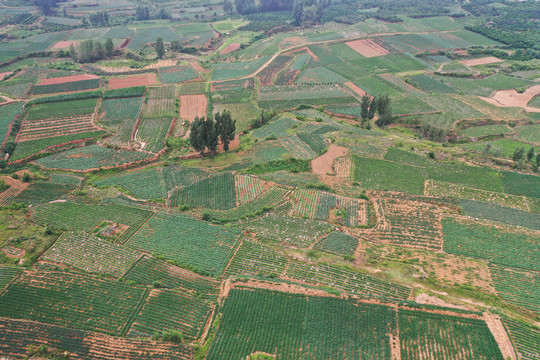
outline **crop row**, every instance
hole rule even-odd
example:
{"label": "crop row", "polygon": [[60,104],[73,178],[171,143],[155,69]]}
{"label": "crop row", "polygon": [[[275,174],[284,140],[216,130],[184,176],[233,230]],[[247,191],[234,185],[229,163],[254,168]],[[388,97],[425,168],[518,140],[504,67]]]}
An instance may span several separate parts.
{"label": "crop row", "polygon": [[235,176],[235,184],[237,199],[237,203],[240,205],[251,202],[259,196],[263,192],[263,188],[262,183],[258,178],[250,176],[240,175]]}
{"label": "crop row", "polygon": [[275,277],[279,276],[285,269],[288,262],[287,257],[279,253],[271,247],[262,244],[244,240],[229,265],[226,271],[226,275],[234,275],[257,276],[267,277],[271,275]]}
{"label": "crop row", "polygon": [[540,272],[536,271],[525,271],[520,269],[503,266],[490,265],[490,271],[496,291],[504,300],[510,303],[527,308],[537,313],[540,313],[540,290],[537,284],[540,284]]}
{"label": "crop row", "polygon": [[521,359],[526,360],[534,360],[540,358],[540,329],[532,325],[529,325],[522,322],[507,318],[503,318],[503,322],[509,330],[517,351]]}
{"label": "crop row", "polygon": [[206,275],[217,276],[222,272],[237,243],[240,231],[232,229],[227,229],[211,225],[203,221],[199,221],[187,216],[163,213],[156,213],[128,242],[129,246],[149,252],[158,254],[170,260],[175,261],[182,266]]}
{"label": "crop row", "polygon": [[211,177],[205,178],[194,184],[175,190],[170,200],[170,206],[177,206],[186,204],[192,207],[213,209],[220,210],[226,210],[234,208],[236,204],[235,184],[234,175],[231,173],[223,173]]}
{"label": "crop row", "polygon": [[165,148],[165,139],[169,129],[171,127],[172,117],[144,117],[142,120],[138,128],[136,139],[139,141],[144,143],[144,150],[155,153],[159,152]]}
{"label": "crop row", "polygon": [[201,297],[206,300],[216,300],[219,292],[219,282],[213,279],[202,276],[192,272],[170,264],[166,262],[150,256],[144,255],[123,277],[124,279],[134,281],[140,284],[147,285],[152,285],[157,284],[161,287],[186,291],[197,297]]}
{"label": "crop row", "polygon": [[164,289],[156,289],[151,291],[140,311],[134,316],[133,323],[128,335],[135,337],[149,337],[158,332],[164,332],[172,330],[180,330],[187,340],[195,340],[200,336],[205,322],[210,313],[210,306],[205,302],[187,294],[172,290]]}
{"label": "crop row", "polygon": [[393,283],[373,277],[373,276],[346,269],[340,268],[326,264],[310,264],[306,263],[292,262],[287,269],[286,276],[295,279],[308,283],[332,288],[352,294],[363,295],[370,295],[383,296],[396,299],[407,299],[411,291],[409,287]]}
{"label": "crop row", "polygon": [[5,286],[11,282],[14,277],[21,273],[22,269],[15,267],[8,266],[4,266],[0,265],[0,294],[1,292]]}
{"label": "crop row", "polygon": [[337,231],[333,231],[333,232],[319,240],[315,245],[314,248],[339,254],[352,256],[355,252],[358,246],[358,240],[353,236]]}
{"label": "crop row", "polygon": [[93,235],[80,232],[65,232],[43,256],[44,259],[73,266],[86,271],[111,275],[115,277],[119,277],[129,269],[141,255],[140,253],[131,249],[101,239]]}

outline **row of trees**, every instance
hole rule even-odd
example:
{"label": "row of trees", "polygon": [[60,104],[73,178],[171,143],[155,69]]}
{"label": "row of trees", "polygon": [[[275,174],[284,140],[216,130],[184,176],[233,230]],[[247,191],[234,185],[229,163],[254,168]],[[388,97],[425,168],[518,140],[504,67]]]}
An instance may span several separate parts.
{"label": "row of trees", "polygon": [[229,151],[229,143],[234,140],[236,128],[236,121],[232,119],[230,111],[226,111],[216,113],[214,119],[202,117],[196,117],[190,127],[190,140],[191,146],[203,156],[206,150],[212,154],[217,151],[218,144],[218,140],[221,140],[225,151]]}
{"label": "row of trees", "polygon": [[111,58],[114,54],[114,45],[112,39],[108,38],[104,44],[96,40],[86,40],[81,43],[77,48],[71,43],[69,52],[72,59],[81,63],[86,63],[93,62],[101,60],[105,58]]}
{"label": "row of trees", "polygon": [[366,94],[367,95],[362,96],[361,103],[361,114],[362,124],[369,120],[373,119],[376,113],[380,116],[377,121],[377,125],[382,126],[386,126],[392,122],[393,118],[391,107],[391,102],[389,97],[387,93],[386,93],[378,98],[374,97],[372,98]]}

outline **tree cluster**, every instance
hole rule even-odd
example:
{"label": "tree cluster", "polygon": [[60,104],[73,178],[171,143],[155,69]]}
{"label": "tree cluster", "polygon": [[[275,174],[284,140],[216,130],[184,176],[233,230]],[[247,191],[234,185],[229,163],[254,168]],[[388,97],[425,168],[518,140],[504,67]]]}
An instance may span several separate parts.
{"label": "tree cluster", "polygon": [[206,150],[212,154],[216,152],[218,144],[218,140],[221,140],[225,151],[229,151],[229,143],[234,140],[236,128],[236,121],[232,119],[230,111],[217,112],[214,117],[216,119],[201,117],[202,118],[196,117],[190,127],[190,143],[193,148],[204,156],[205,150]]}
{"label": "tree cluster", "polygon": [[361,111],[362,127],[366,121],[373,119],[376,113],[378,113],[379,117],[377,121],[377,125],[382,126],[386,126],[392,122],[393,118],[391,107],[391,102],[389,97],[387,93],[386,93],[378,98],[376,97],[371,98],[367,94],[362,96],[361,103]]}
{"label": "tree cluster", "polygon": [[36,6],[40,8],[40,9],[44,15],[50,15],[51,13],[52,8],[56,6],[56,0],[34,0],[33,2]]}
{"label": "tree cluster", "polygon": [[96,26],[105,26],[109,25],[109,18],[107,12],[103,11],[101,12],[91,13],[88,19],[91,25]]}
{"label": "tree cluster", "polygon": [[95,40],[86,40],[81,43],[76,49],[73,43],[70,47],[70,55],[73,60],[82,63],[86,63],[98,61],[107,58],[111,58],[114,54],[114,45],[112,39],[108,38],[105,42],[105,44]]}

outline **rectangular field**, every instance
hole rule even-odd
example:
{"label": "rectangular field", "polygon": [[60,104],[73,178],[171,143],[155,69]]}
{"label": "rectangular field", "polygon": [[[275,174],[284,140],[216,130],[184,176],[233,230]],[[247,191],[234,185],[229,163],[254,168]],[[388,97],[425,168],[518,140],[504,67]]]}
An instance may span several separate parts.
{"label": "rectangular field", "polygon": [[179,117],[186,120],[193,121],[197,117],[201,117],[206,116],[207,112],[207,108],[208,100],[205,94],[200,94],[196,95],[180,95],[180,104]]}
{"label": "rectangular field", "polygon": [[154,85],[157,84],[157,77],[156,73],[151,73],[141,74],[124,76],[118,77],[113,77],[108,79],[108,89],[117,89],[138,86]]}
{"label": "rectangular field", "polygon": [[188,216],[163,213],[156,213],[150,220],[146,222],[129,242],[129,246],[146,251],[159,254],[170,260],[174,261],[180,266],[186,267],[205,275],[218,276],[223,270],[238,241],[239,230],[227,229],[212,225],[202,221],[196,220]]}

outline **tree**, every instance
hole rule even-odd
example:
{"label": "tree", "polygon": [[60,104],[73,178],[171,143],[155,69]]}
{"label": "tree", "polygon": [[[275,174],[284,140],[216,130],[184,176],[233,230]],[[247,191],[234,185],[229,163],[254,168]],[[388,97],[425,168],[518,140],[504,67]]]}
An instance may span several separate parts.
{"label": "tree", "polygon": [[204,151],[206,147],[204,135],[205,121],[204,117],[200,118],[196,116],[194,120],[190,126],[190,141],[191,145],[196,151],[200,152],[203,157],[204,155]]}
{"label": "tree", "polygon": [[235,136],[236,126],[236,120],[233,120],[230,112],[225,110],[221,113],[219,112],[215,114],[217,132],[223,145],[224,152],[229,150],[229,145],[230,141],[234,140]]}
{"label": "tree", "polygon": [[534,146],[531,146],[527,154],[527,160],[529,160],[533,159],[535,154],[535,150]]}
{"label": "tree", "polygon": [[114,46],[113,42],[111,38],[107,38],[106,42],[105,43],[105,52],[108,58],[111,58],[114,54]]}
{"label": "tree", "polygon": [[72,42],[69,47],[69,51],[70,57],[71,57],[73,61],[77,61],[77,56],[74,44]]}
{"label": "tree", "polygon": [[8,141],[4,147],[4,152],[8,154],[12,154],[15,149],[15,145],[13,141],[10,141],[9,143]]}
{"label": "tree", "polygon": [[218,132],[217,134],[215,123],[213,118],[207,118],[204,124],[204,142],[210,153],[212,157],[215,151],[216,152],[218,144]]}
{"label": "tree", "polygon": [[361,116],[362,120],[367,120],[369,116],[370,99],[368,95],[366,94],[367,95],[363,95],[361,101]]}
{"label": "tree", "polygon": [[512,157],[513,161],[517,162],[521,160],[522,159],[525,152],[525,146],[515,147]]}
{"label": "tree", "polygon": [[232,2],[229,0],[225,0],[223,5],[223,9],[225,13],[230,14],[232,14],[233,10]]}
{"label": "tree", "polygon": [[148,7],[144,6],[139,6],[136,10],[136,11],[135,15],[137,20],[149,20],[150,18],[150,12]]}
{"label": "tree", "polygon": [[379,120],[378,118],[377,124],[381,126],[385,126],[391,123],[393,118],[390,103],[390,99],[387,93],[386,93],[380,97],[377,103],[377,111],[379,115]]}
{"label": "tree", "polygon": [[165,48],[163,39],[162,37],[158,37],[156,40],[154,47],[157,54],[158,59],[164,58],[163,57],[165,52]]}
{"label": "tree", "polygon": [[374,96],[371,100],[370,105],[369,103],[368,119],[373,119],[377,110],[377,98],[375,97]]}

